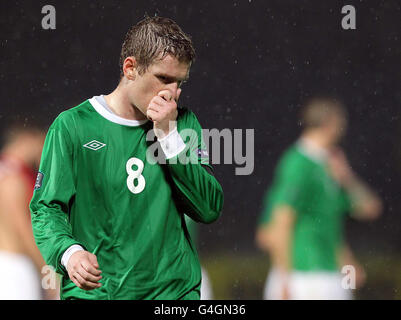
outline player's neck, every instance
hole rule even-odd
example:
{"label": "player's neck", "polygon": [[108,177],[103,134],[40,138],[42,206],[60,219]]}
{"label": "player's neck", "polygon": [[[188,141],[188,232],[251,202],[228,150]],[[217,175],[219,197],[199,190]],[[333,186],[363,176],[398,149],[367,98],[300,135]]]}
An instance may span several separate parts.
{"label": "player's neck", "polygon": [[126,93],[126,89],[120,85],[112,92],[108,95],[104,96],[108,106],[116,115],[122,118],[130,120],[145,120],[146,116],[135,106],[131,104]]}

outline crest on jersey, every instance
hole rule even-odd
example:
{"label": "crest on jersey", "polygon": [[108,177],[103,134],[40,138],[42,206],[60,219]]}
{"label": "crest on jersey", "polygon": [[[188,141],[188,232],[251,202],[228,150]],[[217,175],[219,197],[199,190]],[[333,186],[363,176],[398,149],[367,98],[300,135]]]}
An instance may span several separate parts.
{"label": "crest on jersey", "polygon": [[41,188],[43,180],[44,175],[43,173],[39,171],[37,175],[36,182],[35,180],[34,190],[37,190]]}
{"label": "crest on jersey", "polygon": [[208,151],[204,149],[197,149],[197,154],[199,158],[208,158],[209,156]]}
{"label": "crest on jersey", "polygon": [[83,147],[96,151],[107,145],[103,143],[96,140],[93,140],[83,145]]}

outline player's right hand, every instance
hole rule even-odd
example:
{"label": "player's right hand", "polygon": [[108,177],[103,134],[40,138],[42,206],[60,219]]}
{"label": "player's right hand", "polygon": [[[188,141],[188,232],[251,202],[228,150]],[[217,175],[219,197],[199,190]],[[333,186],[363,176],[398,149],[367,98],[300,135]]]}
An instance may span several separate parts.
{"label": "player's right hand", "polygon": [[349,164],[344,152],[339,148],[332,148],[329,155],[328,162],[330,172],[332,176],[340,185],[344,186],[351,181],[354,177],[354,175],[350,165]]}
{"label": "player's right hand", "polygon": [[290,298],[289,288],[287,283],[283,284],[283,285],[281,289],[281,300],[289,300]]}
{"label": "player's right hand", "polygon": [[101,273],[102,271],[98,269],[99,267],[96,256],[88,251],[80,250],[71,255],[69,259],[67,264],[67,268],[68,274],[71,280],[80,288],[84,290],[92,290],[101,287],[100,279],[102,278]]}
{"label": "player's right hand", "polygon": [[158,95],[152,98],[147,109],[147,116],[149,120],[153,121],[154,125],[155,133],[158,138],[162,138],[170,133],[170,131],[176,129],[176,120],[178,115],[177,106],[177,102],[181,93],[181,89],[179,87],[174,93],[169,90],[163,90],[158,93]]}

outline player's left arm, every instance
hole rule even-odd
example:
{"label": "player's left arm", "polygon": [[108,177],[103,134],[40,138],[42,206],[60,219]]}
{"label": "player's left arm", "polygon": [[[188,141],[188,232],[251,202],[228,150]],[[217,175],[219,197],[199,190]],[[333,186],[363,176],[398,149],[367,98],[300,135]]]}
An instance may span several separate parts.
{"label": "player's left arm", "polygon": [[[181,118],[176,122],[178,114],[176,100],[167,95],[165,97],[162,92],[159,96],[154,98],[148,108],[148,115],[154,122],[154,128],[159,130],[159,135],[156,129],[156,135],[166,158],[167,167],[177,192],[184,203],[186,209],[185,213],[191,217],[194,221],[205,223],[211,223],[219,217],[222,210],[223,202],[223,191],[221,186],[213,174],[213,172],[208,160],[208,155],[202,139],[202,129],[194,114],[187,110]],[[171,125],[175,120],[175,126]],[[182,135],[186,141],[183,140]]]}
{"label": "player's left arm", "polygon": [[194,163],[182,164],[178,162],[171,163],[171,159],[168,159],[168,168],[176,188],[180,196],[181,201],[185,203],[185,213],[197,222],[207,223],[211,223],[218,219],[221,213],[223,204],[223,192],[221,186],[213,175],[209,167]]}
{"label": "player's left arm", "polygon": [[[35,242],[33,234],[31,222],[29,216],[29,209],[26,203],[26,194],[28,191],[26,185],[20,175],[16,174],[8,174],[0,180],[0,214],[3,213],[1,217],[7,226],[10,233],[14,233],[18,238],[23,247],[24,252],[31,260],[35,266],[40,277],[48,277],[48,272],[44,273],[42,271],[46,264]],[[45,299],[58,299],[58,290],[56,289],[47,288],[44,292]],[[55,272],[53,270],[49,271],[55,276],[56,276]]]}
{"label": "player's left arm", "polygon": [[29,208],[25,205],[26,201],[26,192],[28,191],[22,178],[17,174],[10,174],[1,179],[0,184],[0,212],[3,212],[3,219],[10,230],[9,233],[15,233],[23,246],[24,252],[26,255],[30,257],[36,268],[38,273],[41,274],[43,268],[46,264],[35,242],[29,217]]}
{"label": "player's left arm", "polygon": [[359,219],[370,220],[376,219],[380,214],[382,210],[382,204],[380,198],[363,182],[355,176],[353,176],[343,185],[348,194],[351,200],[352,216]]}
{"label": "player's left arm", "polygon": [[212,168],[209,163],[208,154],[205,146],[201,141],[201,127],[195,116],[192,112],[187,111],[185,117],[188,121],[189,127],[182,130],[181,134],[186,138],[186,142],[184,142],[178,130],[173,132],[166,138],[159,141],[166,155],[167,161],[167,167],[181,202],[185,204],[185,213],[191,217],[194,221],[205,223],[211,223],[219,217],[223,206],[223,194],[222,187],[214,176]]}
{"label": "player's left arm", "polygon": [[344,153],[340,149],[336,149],[331,153],[329,163],[332,175],[346,191],[351,203],[352,216],[358,219],[371,220],[375,219],[381,214],[382,208],[382,202],[378,195],[367,186],[352,170],[348,163]]}

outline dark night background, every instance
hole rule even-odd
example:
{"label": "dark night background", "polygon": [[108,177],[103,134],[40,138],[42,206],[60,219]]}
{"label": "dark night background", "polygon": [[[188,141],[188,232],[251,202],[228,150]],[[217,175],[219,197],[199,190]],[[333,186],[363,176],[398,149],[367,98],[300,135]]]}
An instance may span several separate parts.
{"label": "dark night background", "polygon": [[[119,73],[119,57],[122,40],[129,27],[143,18],[144,14],[165,16],[173,19],[192,37],[197,53],[197,59],[191,70],[190,81],[184,86],[181,102],[195,112],[204,128],[255,128],[255,171],[250,176],[235,176],[235,165],[215,165],[215,172],[225,191],[225,205],[223,215],[217,223],[200,228],[200,254],[210,269],[218,298],[260,298],[268,261],[254,245],[254,233],[265,190],[271,181],[275,164],[282,151],[297,138],[300,131],[297,120],[300,103],[313,94],[334,94],[342,98],[349,110],[350,127],[343,145],[354,170],[381,195],[385,206],[383,215],[378,221],[367,223],[347,221],[345,233],[352,248],[365,265],[371,280],[360,293],[361,298],[400,298],[401,282],[399,271],[401,264],[401,195],[401,118],[400,64],[401,52],[401,5],[399,1],[235,1],[31,1],[0,1],[0,98],[0,127],[16,115],[29,121],[34,118],[49,123],[61,112],[95,95],[110,93],[117,85]],[[356,7],[356,30],[342,30],[341,25],[341,7],[347,3]],[[57,13],[57,30],[43,30],[41,7],[47,4],[55,5]],[[219,258],[227,264],[241,262],[244,269],[225,284],[219,279],[220,269],[225,269],[218,264]],[[262,261],[261,277],[252,280],[247,273],[254,273],[249,267],[257,261]],[[250,290],[246,281],[255,285]]]}

